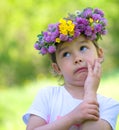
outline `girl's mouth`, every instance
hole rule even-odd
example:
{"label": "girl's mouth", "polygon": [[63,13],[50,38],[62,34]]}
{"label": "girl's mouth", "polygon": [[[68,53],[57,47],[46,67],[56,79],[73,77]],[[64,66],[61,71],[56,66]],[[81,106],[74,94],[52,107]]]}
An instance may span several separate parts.
{"label": "girl's mouth", "polygon": [[88,72],[88,68],[86,67],[81,67],[77,69],[73,72],[76,73]]}

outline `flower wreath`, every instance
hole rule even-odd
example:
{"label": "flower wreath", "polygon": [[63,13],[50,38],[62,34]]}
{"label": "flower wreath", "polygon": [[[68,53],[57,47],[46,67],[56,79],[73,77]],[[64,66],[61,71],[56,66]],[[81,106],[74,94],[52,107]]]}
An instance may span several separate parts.
{"label": "flower wreath", "polygon": [[44,55],[50,53],[54,53],[56,50],[56,43],[68,42],[72,41],[75,38],[82,34],[89,39],[93,41],[98,41],[98,39],[101,39],[101,36],[106,34],[106,26],[107,22],[105,18],[104,19],[104,15],[103,11],[102,11],[97,8],[93,9],[91,8],[87,8],[82,11],[83,12],[78,11],[74,14],[68,14],[68,17],[60,19],[58,23],[54,24],[49,24],[49,25],[46,31],[42,32],[38,36],[38,42],[37,40],[34,46],[36,49],[40,51],[40,54]]}

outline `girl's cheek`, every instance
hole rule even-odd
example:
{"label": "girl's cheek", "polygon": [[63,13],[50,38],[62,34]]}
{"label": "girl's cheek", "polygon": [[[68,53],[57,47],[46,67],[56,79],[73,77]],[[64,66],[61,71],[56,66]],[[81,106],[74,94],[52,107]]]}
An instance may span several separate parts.
{"label": "girl's cheek", "polygon": [[96,60],[90,60],[89,57],[86,61],[86,63],[89,63],[93,68],[95,61]]}

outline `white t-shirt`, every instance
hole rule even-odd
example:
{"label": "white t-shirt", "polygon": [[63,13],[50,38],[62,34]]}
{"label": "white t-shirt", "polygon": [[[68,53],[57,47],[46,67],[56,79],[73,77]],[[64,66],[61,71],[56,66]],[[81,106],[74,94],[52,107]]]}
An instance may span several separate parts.
{"label": "white t-shirt", "polygon": [[[23,121],[27,124],[31,113],[32,114],[42,117],[47,123],[49,123],[61,118],[61,117],[65,115],[71,111],[83,101],[83,100],[73,98],[68,92],[65,88],[66,87],[48,87],[40,90],[35,99],[29,110],[27,112],[23,117]],[[107,98],[98,94],[97,97],[100,108],[99,106],[100,116],[100,118],[106,120],[112,126],[113,130],[115,130],[116,120],[117,122],[117,117],[119,113],[119,103],[116,101],[110,98]],[[70,130],[79,130],[79,127],[81,126],[75,125],[71,127]]]}

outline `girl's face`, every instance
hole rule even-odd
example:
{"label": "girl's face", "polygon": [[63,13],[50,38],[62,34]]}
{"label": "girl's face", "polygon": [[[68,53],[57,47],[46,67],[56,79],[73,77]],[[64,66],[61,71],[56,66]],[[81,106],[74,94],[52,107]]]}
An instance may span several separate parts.
{"label": "girl's face", "polygon": [[80,86],[84,86],[85,81],[88,74],[87,62],[89,62],[92,66],[93,67],[94,62],[98,57],[102,57],[103,54],[101,49],[96,49],[95,45],[89,40],[82,36],[79,37],[71,42],[66,42],[59,46],[56,52],[56,59],[57,63],[53,63],[52,65],[54,69],[58,74],[63,75],[65,84],[67,85]]}

